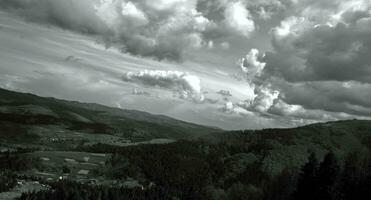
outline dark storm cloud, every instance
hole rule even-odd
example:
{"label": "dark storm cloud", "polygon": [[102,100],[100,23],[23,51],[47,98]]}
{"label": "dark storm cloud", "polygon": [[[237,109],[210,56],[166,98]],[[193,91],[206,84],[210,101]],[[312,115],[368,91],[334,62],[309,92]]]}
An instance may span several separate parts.
{"label": "dark storm cloud", "polygon": [[296,34],[291,34],[283,36],[279,35],[275,35],[273,41],[274,51],[266,54],[265,62],[267,63],[266,69],[269,73],[281,76],[288,81],[293,82],[330,80],[339,81],[350,81],[371,82],[371,48],[371,22],[370,13],[362,12],[362,15],[350,15],[355,13],[347,15],[347,21],[339,23],[333,26],[329,25],[307,25],[313,27],[303,27],[304,32]]}
{"label": "dark storm cloud", "polygon": [[289,83],[281,83],[280,88],[281,93],[280,98],[288,104],[293,105],[300,105],[304,108],[309,109],[325,110],[331,112],[342,112],[357,115],[371,116],[371,104],[370,100],[371,96],[371,84],[364,84],[356,82],[344,82],[328,81],[322,82],[311,82],[291,84]]}
{"label": "dark storm cloud", "polygon": [[96,34],[106,32],[106,28],[102,22],[97,19],[94,15],[91,4],[87,1],[74,1],[68,0],[64,1],[50,0],[0,0],[0,9],[13,12],[18,14],[22,16],[27,20],[32,21],[52,24],[67,29],[72,29],[81,32]]}

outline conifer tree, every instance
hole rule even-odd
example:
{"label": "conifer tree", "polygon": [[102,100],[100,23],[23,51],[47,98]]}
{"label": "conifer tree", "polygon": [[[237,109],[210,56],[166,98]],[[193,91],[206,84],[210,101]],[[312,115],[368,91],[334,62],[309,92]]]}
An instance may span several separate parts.
{"label": "conifer tree", "polygon": [[318,177],[317,184],[318,189],[317,196],[318,194],[317,199],[328,200],[335,199],[337,195],[337,191],[335,191],[335,184],[338,178],[339,172],[340,171],[338,163],[335,154],[331,152],[324,157],[324,159],[320,165],[317,177]]}
{"label": "conifer tree", "polygon": [[298,178],[297,187],[293,195],[293,199],[296,200],[311,200],[316,199],[317,185],[317,179],[318,161],[315,154],[311,153],[308,159],[308,161],[302,168]]}

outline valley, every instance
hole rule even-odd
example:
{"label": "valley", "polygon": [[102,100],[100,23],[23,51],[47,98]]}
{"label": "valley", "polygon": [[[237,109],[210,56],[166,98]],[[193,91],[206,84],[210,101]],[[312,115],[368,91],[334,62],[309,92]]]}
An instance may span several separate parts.
{"label": "valley", "polygon": [[[337,176],[343,176],[341,171],[347,169],[347,162],[351,158],[365,164],[358,166],[367,171],[365,177],[369,176],[371,141],[371,122],[366,120],[351,120],[313,124],[302,127],[287,129],[274,129],[231,131],[224,131],[216,128],[187,123],[163,116],[158,116],[134,110],[124,110],[97,105],[40,97],[30,94],[19,93],[0,89],[0,168],[5,177],[0,195],[1,199],[67,199],[68,195],[76,195],[90,199],[95,195],[101,196],[97,199],[179,199],[243,199],[247,196],[251,199],[287,199],[296,194],[296,182],[300,180],[302,167],[311,160],[310,156],[315,155],[322,167],[329,156],[333,155],[339,170]],[[368,187],[367,183],[362,183],[362,187]],[[291,187],[281,187],[284,183]]]}

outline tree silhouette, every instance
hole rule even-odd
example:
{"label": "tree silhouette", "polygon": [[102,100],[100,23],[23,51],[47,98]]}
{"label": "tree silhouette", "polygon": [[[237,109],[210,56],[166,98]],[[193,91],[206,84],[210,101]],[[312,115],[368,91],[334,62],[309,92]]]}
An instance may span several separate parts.
{"label": "tree silhouette", "polygon": [[286,200],[290,199],[290,196],[295,188],[295,177],[292,171],[287,168],[285,168],[278,176],[273,178],[266,185],[265,183],[264,192],[264,200]]}
{"label": "tree silhouette", "polygon": [[318,161],[315,154],[311,153],[308,159],[308,161],[302,168],[298,178],[297,187],[293,195],[293,199],[296,200],[311,200],[316,199],[317,187],[317,179]]}
{"label": "tree silhouette", "polygon": [[371,194],[371,180],[370,182],[371,174],[371,167],[370,169],[371,164],[368,151],[366,154],[359,152],[352,152],[345,158],[344,168],[341,174],[341,177],[338,186],[338,190],[341,191],[342,199],[346,200],[359,199],[359,200],[364,199],[368,199]]}
{"label": "tree silhouette", "polygon": [[317,196],[318,194],[317,199],[329,200],[334,199],[336,198],[338,193],[335,189],[335,184],[338,178],[340,169],[335,155],[333,154],[335,153],[329,152],[324,158],[324,159],[320,165],[317,176],[318,178],[317,183],[318,191]]}

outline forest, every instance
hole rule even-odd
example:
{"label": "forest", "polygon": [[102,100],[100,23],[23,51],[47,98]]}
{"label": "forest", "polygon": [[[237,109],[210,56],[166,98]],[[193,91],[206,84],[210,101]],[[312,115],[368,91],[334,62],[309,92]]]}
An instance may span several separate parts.
{"label": "forest", "polygon": [[[83,149],[75,149],[93,152],[111,152],[111,158],[106,161],[104,169],[95,171],[96,175],[100,175],[119,180],[130,176],[140,181],[143,186],[130,189],[115,185],[100,185],[89,183],[81,183],[70,180],[59,180],[48,184],[53,189],[34,192],[23,193],[19,200],[39,200],[48,199],[59,200],[66,199],[75,200],[90,199],[105,200],[128,199],[225,199],[236,200],[240,199],[263,200],[290,200],[337,199],[341,200],[356,199],[368,199],[371,194],[371,156],[366,152],[354,151],[341,158],[333,152],[329,152],[320,160],[314,152],[308,154],[307,162],[298,169],[285,168],[282,172],[274,176],[265,172],[259,158],[245,166],[239,161],[232,160],[230,155],[241,155],[251,150],[223,143],[217,144],[208,144],[201,142],[182,141],[170,144],[132,146],[134,147],[119,147],[100,144]],[[8,152],[2,155],[0,163],[8,163],[1,166],[0,189],[3,191],[13,186],[16,175],[11,172],[35,165],[35,161],[28,159],[19,159],[16,154]]]}

